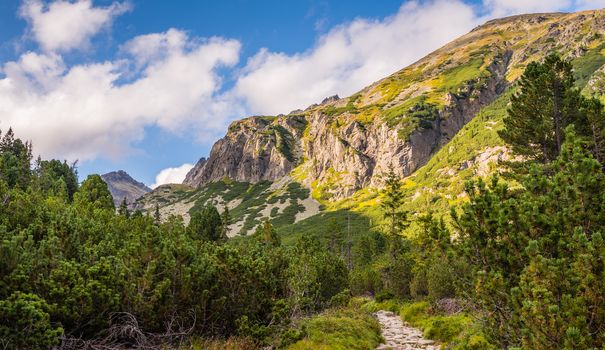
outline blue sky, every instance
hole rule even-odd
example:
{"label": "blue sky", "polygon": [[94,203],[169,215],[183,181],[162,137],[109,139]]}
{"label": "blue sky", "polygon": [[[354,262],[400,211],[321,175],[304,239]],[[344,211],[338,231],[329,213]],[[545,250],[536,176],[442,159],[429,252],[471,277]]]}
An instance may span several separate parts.
{"label": "blue sky", "polygon": [[348,95],[403,67],[488,19],[517,13],[602,8],[604,0],[530,0],[340,1],[301,0],[297,1],[236,1],[84,0],[76,1],[4,0],[0,2],[0,130],[12,125],[19,136],[34,141],[34,151],[45,157],[78,159],[81,178],[89,174],[121,169],[147,184],[178,181],[201,156],[207,156],[214,141],[222,136],[231,121],[249,115],[286,113],[306,106],[332,94]]}

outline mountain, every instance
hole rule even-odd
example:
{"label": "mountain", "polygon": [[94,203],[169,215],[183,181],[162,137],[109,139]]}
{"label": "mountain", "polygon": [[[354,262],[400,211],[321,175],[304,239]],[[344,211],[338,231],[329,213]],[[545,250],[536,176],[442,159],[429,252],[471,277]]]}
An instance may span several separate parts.
{"label": "mountain", "polygon": [[122,202],[125,197],[129,205],[135,202],[136,199],[151,191],[151,189],[144,184],[133,179],[129,174],[122,170],[107,173],[101,176],[103,180],[107,183],[109,190],[113,197],[114,204],[118,207]]}
{"label": "mountain", "polygon": [[[271,203],[263,202],[295,183],[309,190],[308,202],[325,210],[325,214],[342,209],[377,217],[372,212],[379,198],[376,190],[381,184],[381,175],[391,167],[406,180],[409,208],[413,213],[430,208],[443,209],[464,200],[463,182],[471,177],[487,175],[497,170],[496,161],[510,157],[510,152],[497,134],[516,81],[528,64],[541,59],[554,50],[573,62],[579,87],[588,94],[595,93],[602,94],[605,83],[605,10],[568,13],[519,15],[487,22],[407,67],[345,98],[331,97],[316,105],[284,115],[250,117],[231,123],[225,137],[214,143],[208,159],[202,158],[186,177],[181,197],[163,197],[155,191],[143,198],[147,205],[154,201],[175,214],[195,209],[193,203],[183,207],[181,198],[200,198],[236,208],[240,197],[229,194],[232,183],[253,185],[266,184],[265,188],[236,220],[249,223],[241,227],[251,228],[265,217],[274,221],[283,209],[266,209]],[[227,187],[211,196],[199,195],[219,183]],[[252,199],[253,194],[239,193]]]}

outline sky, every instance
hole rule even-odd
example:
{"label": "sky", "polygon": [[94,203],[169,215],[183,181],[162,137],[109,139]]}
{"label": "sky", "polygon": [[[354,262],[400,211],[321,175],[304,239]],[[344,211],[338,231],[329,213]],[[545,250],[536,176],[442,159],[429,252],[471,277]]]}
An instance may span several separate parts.
{"label": "sky", "polygon": [[208,156],[213,143],[223,136],[232,121],[251,115],[274,115],[304,108],[331,95],[347,96],[413,62],[489,19],[522,13],[585,10],[605,7],[605,0],[419,0],[413,1],[235,0],[227,1],[191,0],[0,0],[0,131],[12,127],[18,137],[32,141],[35,155],[77,162],[81,181],[86,175],[122,169],[149,186],[180,182],[199,158]]}

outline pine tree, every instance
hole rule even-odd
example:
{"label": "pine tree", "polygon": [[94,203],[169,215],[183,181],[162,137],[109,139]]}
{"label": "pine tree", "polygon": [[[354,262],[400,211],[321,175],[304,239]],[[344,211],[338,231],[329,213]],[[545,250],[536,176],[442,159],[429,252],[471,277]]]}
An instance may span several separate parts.
{"label": "pine tree", "polygon": [[279,246],[281,242],[280,238],[272,224],[266,219],[264,222],[258,225],[255,231],[255,237],[258,237],[261,241],[267,245],[274,246],[274,247]]}
{"label": "pine tree", "polygon": [[404,203],[405,197],[402,187],[401,177],[395,173],[393,167],[391,166],[388,173],[384,175],[385,179],[385,187],[382,192],[383,198],[380,204],[384,212],[384,218],[388,221],[387,232],[392,236],[398,235],[409,225],[408,214],[402,207]]}
{"label": "pine tree", "polygon": [[532,164],[528,174],[519,177],[522,186],[514,191],[495,179],[490,188],[480,182],[467,186],[470,202],[464,206],[462,215],[454,217],[459,236],[460,250],[474,270],[474,280],[465,290],[484,314],[488,334],[504,348],[519,346],[529,349],[585,349],[600,348],[605,341],[605,285],[599,282],[605,278],[605,245],[603,237],[605,230],[605,178],[599,162],[588,152],[585,141],[574,133],[573,128],[567,127],[560,156],[551,163],[544,165]]}
{"label": "pine tree", "polygon": [[118,214],[127,218],[131,217],[130,216],[130,213],[128,209],[128,205],[126,199],[126,197],[124,197],[123,200],[120,205],[118,210]]}
{"label": "pine tree", "polygon": [[561,59],[557,54],[548,55],[543,63],[534,62],[529,64],[518,83],[519,91],[511,99],[511,106],[508,111],[508,115],[504,120],[505,129],[499,132],[500,137],[512,147],[513,152],[526,158],[544,163],[552,162],[559,154],[564,138],[564,129],[571,124],[575,124],[578,129],[587,123],[579,109],[583,99],[578,89],[574,88],[574,79],[571,63]]}
{"label": "pine tree", "polygon": [[223,226],[222,219],[217,209],[212,205],[204,207],[201,211],[194,213],[191,217],[189,225],[187,229],[191,236],[205,241],[216,242],[223,242],[225,238],[223,235]]}
{"label": "pine tree", "polygon": [[79,191],[74,195],[74,201],[77,205],[84,206],[89,206],[96,209],[106,209],[115,210],[115,206],[113,202],[113,198],[106,184],[99,175],[93,174],[95,175],[89,175],[87,179],[82,184]]}
{"label": "pine tree", "polygon": [[598,161],[605,167],[605,110],[601,101],[593,97],[593,98],[583,100],[582,110],[586,117],[587,125],[587,130],[583,131],[588,135],[588,138],[591,142],[591,152]]}
{"label": "pine tree", "polygon": [[343,252],[343,231],[337,219],[335,217],[329,221],[327,228],[327,235],[329,238],[329,250],[333,253],[340,256]]}

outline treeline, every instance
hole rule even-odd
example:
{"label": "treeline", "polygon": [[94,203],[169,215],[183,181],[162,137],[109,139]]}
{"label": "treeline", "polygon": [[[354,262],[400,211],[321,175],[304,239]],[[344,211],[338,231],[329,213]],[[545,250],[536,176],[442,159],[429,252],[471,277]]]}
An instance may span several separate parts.
{"label": "treeline", "polygon": [[448,297],[457,301],[478,318],[482,335],[474,344],[450,344],[458,349],[602,349],[605,345],[605,178],[603,171],[605,148],[605,113],[599,99],[583,97],[575,86],[571,64],[553,53],[542,62],[529,64],[517,85],[500,135],[511,147],[516,159],[502,164],[503,172],[486,181],[476,180],[466,184],[467,203],[452,210],[450,225],[428,213],[417,218],[420,229],[413,237],[401,237],[402,230],[408,225],[410,217],[400,209],[405,199],[398,179],[392,171],[387,178],[382,205],[387,225],[384,231],[388,233],[388,254],[373,254],[365,266],[354,270],[351,275],[351,286],[354,293],[373,292],[381,299],[395,297],[400,299],[438,301]]}
{"label": "treeline", "polygon": [[117,213],[107,186],[98,175],[91,175],[79,186],[75,167],[64,162],[37,160],[32,169],[32,146],[15,137],[10,130],[1,137],[0,152],[0,345],[6,349],[45,348],[59,345],[63,348],[83,348],[95,345],[111,347],[139,347],[175,344],[198,337],[222,338],[232,336],[250,337],[258,343],[287,343],[298,335],[286,333],[291,319],[329,306],[348,285],[347,269],[341,259],[328,252],[314,239],[302,239],[292,247],[282,247],[274,230],[268,223],[260,227],[254,237],[235,246],[224,244],[225,221],[212,206],[193,216],[187,227],[180,217],[171,217],[161,223],[155,218],[121,208]]}

